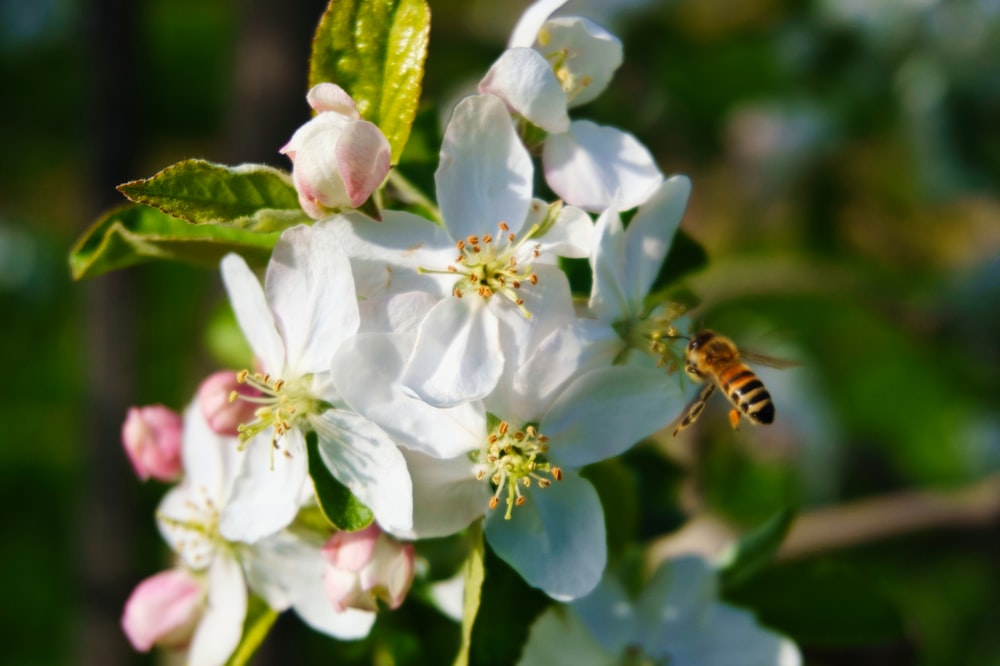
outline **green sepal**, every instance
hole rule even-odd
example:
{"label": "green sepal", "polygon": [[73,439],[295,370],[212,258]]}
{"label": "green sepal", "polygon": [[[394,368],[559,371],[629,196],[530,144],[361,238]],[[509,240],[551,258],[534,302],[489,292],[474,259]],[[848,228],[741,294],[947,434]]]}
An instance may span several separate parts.
{"label": "green sepal", "polygon": [[467,538],[470,544],[468,557],[463,567],[464,584],[463,611],[461,626],[461,646],[452,666],[468,666],[472,639],[472,634],[480,604],[483,583],[485,579],[483,525],[483,520],[479,519],[473,522],[468,529]]}
{"label": "green sepal", "polygon": [[786,508],[775,514],[762,525],[735,543],[719,557],[719,572],[721,585],[724,590],[733,588],[748,580],[764,569],[771,561],[787,534],[797,513],[792,509]]}
{"label": "green sepal", "polygon": [[318,25],[312,44],[309,72],[309,86],[329,81],[340,86],[354,99],[361,117],[377,125],[390,143],[392,164],[397,163],[407,142],[416,113],[421,91],[430,27],[430,12],[425,0],[331,0]]}
{"label": "green sepal", "polygon": [[162,170],[150,178],[128,182],[118,186],[118,191],[135,203],[152,206],[172,216],[194,223],[223,223],[239,228],[259,232],[279,231],[299,223],[307,223],[312,221],[300,207],[297,194],[289,174],[266,165],[244,164],[233,167],[196,159],[179,162]]}
{"label": "green sepal", "polygon": [[251,265],[264,266],[279,236],[278,232],[258,233],[224,225],[196,225],[174,217],[148,206],[126,205],[112,210],[101,217],[81,236],[71,250],[69,260],[72,277],[76,280],[94,277],[110,271],[157,259],[174,260],[215,267],[227,252],[239,252]]}
{"label": "green sepal", "polygon": [[278,611],[270,608],[266,602],[255,595],[250,595],[240,643],[227,662],[225,666],[243,666],[248,663],[267,635],[279,615]]}
{"label": "green sepal", "polygon": [[319,446],[317,433],[310,431],[306,436],[309,470],[319,507],[327,521],[336,528],[345,531],[355,531],[363,529],[372,523],[373,515],[370,509],[353,495],[351,491],[333,476],[329,470],[322,450]]}

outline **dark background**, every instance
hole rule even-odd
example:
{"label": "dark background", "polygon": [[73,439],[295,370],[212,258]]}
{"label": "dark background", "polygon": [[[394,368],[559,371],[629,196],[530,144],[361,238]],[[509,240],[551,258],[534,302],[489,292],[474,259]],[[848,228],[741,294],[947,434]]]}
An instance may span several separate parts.
{"label": "dark background", "polygon": [[[640,483],[640,537],[651,540],[677,526],[680,513],[717,517],[748,529],[789,504],[806,512],[780,566],[733,596],[803,643],[811,664],[1000,664],[998,538],[1000,443],[1000,200],[1000,4],[990,0],[791,1],[667,0],[590,4],[615,9],[603,20],[625,43],[625,63],[604,96],[575,114],[624,128],[649,145],[665,171],[691,175],[695,190],[682,227],[708,252],[709,264],[685,282],[703,301],[694,318],[757,350],[801,361],[793,370],[761,372],[777,403],[778,422],[770,428],[729,431],[721,398],[684,439],[646,446],[624,460]],[[289,166],[276,151],[309,115],[304,99],[309,40],[325,2],[257,0],[0,0],[0,77],[6,90],[0,113],[0,281],[3,443],[0,447],[0,503],[5,508],[0,566],[10,585],[0,614],[5,656],[13,664],[113,664],[152,661],[132,653],[117,625],[122,604],[136,582],[169,564],[151,518],[163,486],[137,483],[120,448],[118,433],[127,405],[161,402],[180,409],[226,349],[215,322],[223,305],[215,272],[178,265],[148,265],[72,284],[65,260],[71,244],[102,211],[122,201],[113,187],[188,157]],[[500,51],[523,3],[432,1],[432,33],[424,102],[402,169],[419,181],[433,169],[444,104],[480,77]],[[407,615],[382,621],[375,640],[341,650],[283,617],[260,658],[280,663],[335,653],[345,662],[405,663],[420,638],[398,627],[411,619],[453,641],[455,628],[414,600]],[[583,3],[569,3],[568,13],[586,13]],[[647,472],[663,468],[662,486]]]}

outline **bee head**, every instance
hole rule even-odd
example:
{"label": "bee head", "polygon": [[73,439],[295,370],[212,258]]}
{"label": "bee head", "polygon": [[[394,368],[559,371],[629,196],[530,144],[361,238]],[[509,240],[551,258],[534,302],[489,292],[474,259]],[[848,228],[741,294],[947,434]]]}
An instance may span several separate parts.
{"label": "bee head", "polygon": [[690,341],[688,345],[688,351],[695,351],[702,347],[713,338],[716,337],[716,333],[710,330],[705,329],[696,334]]}

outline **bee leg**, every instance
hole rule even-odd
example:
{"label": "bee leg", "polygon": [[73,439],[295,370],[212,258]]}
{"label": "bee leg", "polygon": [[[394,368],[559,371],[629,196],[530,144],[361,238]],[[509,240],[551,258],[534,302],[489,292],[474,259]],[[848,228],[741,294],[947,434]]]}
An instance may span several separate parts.
{"label": "bee leg", "polygon": [[703,410],[709,398],[715,390],[715,385],[712,383],[707,383],[702,389],[697,396],[685,409],[675,422],[677,424],[673,432],[674,437],[682,430],[688,427],[696,420]]}
{"label": "bee leg", "polygon": [[738,428],[740,417],[740,413],[738,409],[734,408],[729,411],[729,420],[731,425],[734,430]]}

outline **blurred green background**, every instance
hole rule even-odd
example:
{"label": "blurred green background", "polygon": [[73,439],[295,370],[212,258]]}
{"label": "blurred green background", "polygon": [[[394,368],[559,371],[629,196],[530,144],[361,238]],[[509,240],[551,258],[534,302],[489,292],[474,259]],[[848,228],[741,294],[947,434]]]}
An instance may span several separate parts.
{"label": "blurred green background", "polygon": [[[624,458],[623,471],[638,482],[635,534],[651,542],[679,525],[683,514],[709,515],[749,529],[785,506],[798,506],[811,523],[777,565],[730,595],[800,641],[811,664],[1000,664],[1000,530],[1000,189],[1000,3],[995,0],[634,0],[570,2],[566,13],[593,15],[623,39],[626,57],[608,92],[575,115],[625,128],[650,146],[665,171],[691,175],[695,190],[682,228],[708,251],[709,265],[685,281],[703,302],[692,318],[758,351],[798,360],[797,369],[760,372],[777,404],[777,424],[730,431],[721,398],[681,440],[644,445]],[[0,69],[6,90],[0,116],[0,288],[3,382],[0,502],[5,510],[0,564],[13,590],[0,610],[4,661],[13,664],[149,664],[157,658],[133,654],[116,625],[122,604],[135,582],[168,564],[151,517],[163,487],[136,482],[120,448],[118,432],[127,405],[160,402],[180,409],[226,343],[204,332],[223,304],[215,272],[186,266],[150,264],[76,285],[69,280],[65,257],[73,241],[100,212],[121,201],[113,187],[187,157],[288,166],[277,150],[308,115],[304,98],[309,40],[325,2],[261,0],[0,0]],[[498,54],[524,2],[431,0],[432,32],[424,105],[402,169],[422,183],[435,164],[443,104],[469,88]],[[368,663],[373,644],[378,663],[434,663],[419,636],[438,635],[449,650],[458,635],[449,622],[415,599],[400,616],[381,621],[374,640],[339,651],[342,663]],[[300,663],[337,649],[283,617],[258,663]],[[478,662],[505,663],[502,652]]]}

